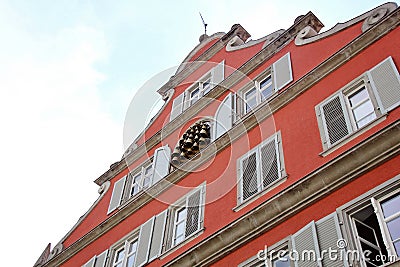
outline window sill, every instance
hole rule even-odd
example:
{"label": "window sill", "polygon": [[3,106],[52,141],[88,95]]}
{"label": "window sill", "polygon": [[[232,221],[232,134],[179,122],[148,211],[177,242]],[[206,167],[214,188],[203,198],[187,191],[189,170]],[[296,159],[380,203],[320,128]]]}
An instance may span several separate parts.
{"label": "window sill", "polygon": [[283,177],[276,181],[272,184],[266,188],[255,194],[241,203],[238,203],[232,210],[235,212],[237,212],[248,205],[253,202],[260,197],[271,191],[271,190],[284,183],[287,179],[287,175]]}
{"label": "window sill", "polygon": [[205,227],[204,227],[195,232],[190,236],[186,239],[180,243],[174,246],[173,246],[167,250],[162,253],[158,258],[159,259],[163,259],[178,249],[182,247],[191,241],[196,238],[200,235],[204,233],[205,229]]}
{"label": "window sill", "polygon": [[324,157],[325,157],[338,149],[342,146],[359,136],[368,130],[374,127],[379,124],[385,120],[386,120],[387,114],[384,114],[374,120],[360,129],[350,134],[337,143],[327,148],[318,155]]}

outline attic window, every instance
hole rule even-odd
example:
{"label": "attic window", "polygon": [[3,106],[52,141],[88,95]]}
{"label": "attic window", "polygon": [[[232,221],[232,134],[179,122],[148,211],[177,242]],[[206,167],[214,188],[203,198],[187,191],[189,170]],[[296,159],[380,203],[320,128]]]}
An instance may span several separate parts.
{"label": "attic window", "polygon": [[186,132],[182,136],[174,150],[171,156],[171,162],[174,166],[178,166],[182,164],[196,155],[199,151],[210,143],[210,135],[211,129],[209,121],[204,120],[199,122],[198,122],[188,128]]}

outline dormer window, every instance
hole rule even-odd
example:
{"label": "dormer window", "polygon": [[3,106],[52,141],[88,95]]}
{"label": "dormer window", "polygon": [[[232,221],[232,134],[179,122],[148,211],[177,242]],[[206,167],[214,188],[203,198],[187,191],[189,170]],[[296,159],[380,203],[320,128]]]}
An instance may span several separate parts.
{"label": "dormer window", "polygon": [[288,53],[279,59],[269,67],[265,69],[263,73],[256,77],[254,83],[250,83],[243,89],[239,93],[239,97],[243,100],[238,103],[240,107],[240,111],[242,115],[246,114],[255,108],[263,102],[266,101],[270,98],[277,92],[288,84],[293,80],[291,66],[290,53]]}
{"label": "dormer window", "polygon": [[224,60],[222,62],[213,67],[211,70],[204,75],[197,81],[192,84],[188,89],[179,95],[175,97],[173,101],[171,113],[170,117],[170,121],[171,121],[185,110],[191,106],[210,91],[217,85],[224,80]]}

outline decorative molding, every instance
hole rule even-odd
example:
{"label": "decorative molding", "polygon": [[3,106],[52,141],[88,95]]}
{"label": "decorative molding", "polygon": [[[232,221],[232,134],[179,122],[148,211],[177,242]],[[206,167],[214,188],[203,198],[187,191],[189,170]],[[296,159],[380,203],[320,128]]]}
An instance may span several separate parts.
{"label": "decorative molding", "polygon": [[41,255],[36,262],[33,267],[40,267],[44,264],[45,264],[50,254],[51,244],[52,243],[49,243],[44,250]]}
{"label": "decorative molding", "polygon": [[57,255],[62,252],[63,248],[62,241],[60,241],[51,251],[47,259],[47,261],[51,260],[53,258]]}
{"label": "decorative molding", "polygon": [[262,42],[265,42],[262,47],[262,49],[265,47],[281,34],[285,31],[281,29],[274,32],[268,35],[256,40],[251,40],[247,42],[245,42],[237,36],[234,36],[227,44],[225,49],[229,52],[234,51],[253,46]]}
{"label": "decorative molding", "polygon": [[308,28],[304,28],[298,35],[295,40],[295,44],[299,46],[311,43],[322,39],[332,35],[361,21],[365,20],[362,26],[362,32],[364,32],[380,21],[383,17],[393,11],[397,8],[397,4],[390,2],[391,3],[386,3],[374,9],[367,12],[348,21],[344,23],[338,23],[332,28],[318,35]]}

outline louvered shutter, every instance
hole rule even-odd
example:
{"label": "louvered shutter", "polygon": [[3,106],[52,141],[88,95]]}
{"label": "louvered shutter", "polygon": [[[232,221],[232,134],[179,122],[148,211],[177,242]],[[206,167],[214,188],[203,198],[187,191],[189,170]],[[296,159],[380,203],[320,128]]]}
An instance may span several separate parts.
{"label": "louvered shutter", "polygon": [[214,119],[215,117],[214,136],[214,140],[221,136],[223,134],[227,131],[232,128],[233,122],[233,104],[234,106],[233,98],[233,94],[231,93],[230,92],[220,104],[217,110]]}
{"label": "louvered shutter", "polygon": [[390,57],[380,63],[369,71],[368,74],[372,86],[375,92],[378,96],[378,101],[382,108],[383,108],[382,113],[387,112],[397,107],[400,103],[400,77],[392,58]]}
{"label": "louvered shutter", "polygon": [[212,69],[212,87],[214,87],[224,80],[224,61],[222,61]]}
{"label": "louvered shutter", "polygon": [[199,189],[187,196],[186,201],[187,213],[186,222],[185,237],[187,237],[198,231],[200,227],[201,217],[201,213],[200,215],[201,209],[201,190]]}
{"label": "louvered shutter", "polygon": [[250,197],[258,192],[257,173],[257,157],[256,152],[254,152],[248,156],[241,161],[241,182],[240,180],[241,186],[241,200],[244,201],[248,199]]}
{"label": "louvered shutter", "polygon": [[185,92],[179,95],[173,100],[172,107],[170,115],[170,122],[183,112],[184,104]]}
{"label": "louvered shutter", "polygon": [[115,182],[108,210],[108,214],[109,213],[116,209],[120,204],[122,197],[126,176],[124,176],[124,177]]}
{"label": "louvered shutter", "polygon": [[157,215],[155,218],[151,243],[149,255],[149,262],[158,257],[161,253],[165,232],[165,227],[167,215],[167,210],[165,210],[165,211]]}
{"label": "louvered shutter", "polygon": [[278,157],[279,157],[277,140],[276,137],[261,147],[260,151],[261,161],[261,171],[262,175],[263,187],[265,188],[272,184],[276,181],[281,177],[280,168],[278,161],[279,161]]}
{"label": "louvered shutter", "polygon": [[155,150],[153,160],[153,175],[152,184],[154,184],[165,177],[169,172],[170,164],[171,150],[168,145],[166,145]]}
{"label": "louvered shutter", "polygon": [[106,262],[107,258],[108,250],[106,250],[100,254],[96,257],[96,259],[94,267],[105,267]]}
{"label": "louvered shutter", "polygon": [[296,267],[313,267],[317,266],[321,267],[322,266],[319,260],[320,256],[317,240],[316,230],[314,222],[311,222],[292,236],[292,241],[293,249],[296,253],[296,258],[298,254],[298,259],[296,259],[295,264]]}
{"label": "louvered shutter", "polygon": [[96,259],[95,255],[93,258],[92,258],[87,262],[83,265],[81,266],[84,267],[93,267]]}
{"label": "louvered shutter", "polygon": [[290,57],[290,53],[288,53],[282,57],[278,60],[272,65],[273,70],[273,74],[274,80],[273,80],[275,87],[275,91],[278,91],[293,80],[292,73],[291,62]]}
{"label": "louvered shutter", "polygon": [[135,265],[136,267],[140,267],[147,263],[149,254],[150,247],[150,243],[152,238],[153,229],[154,221],[154,217],[152,217],[152,218],[143,224],[141,225],[140,229],[138,242],[137,253],[135,261]]}
{"label": "louvered shutter", "polygon": [[344,101],[341,92],[324,103],[320,105],[320,113],[325,135],[325,141],[328,147],[342,139],[352,132],[351,124],[350,123]]}
{"label": "louvered shutter", "polygon": [[[336,267],[340,267],[347,266],[347,262],[344,261],[345,257],[345,250],[339,250],[338,244],[338,240],[343,239],[340,231],[338,218],[335,212],[325,217],[316,223],[316,228],[318,239],[319,248],[321,253],[324,251],[324,254],[322,258],[322,262],[323,266]],[[337,256],[337,258],[329,257],[328,251],[337,249],[338,253],[332,256]]]}

